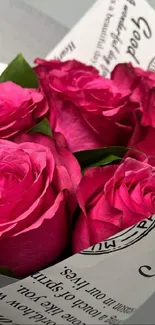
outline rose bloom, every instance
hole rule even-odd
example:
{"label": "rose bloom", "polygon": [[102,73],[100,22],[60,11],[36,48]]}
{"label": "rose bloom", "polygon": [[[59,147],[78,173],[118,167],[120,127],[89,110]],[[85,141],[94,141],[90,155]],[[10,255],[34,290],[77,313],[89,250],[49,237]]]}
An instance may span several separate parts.
{"label": "rose bloom", "polygon": [[36,124],[36,120],[43,116],[47,113],[48,107],[44,97],[39,90],[35,89],[29,89],[23,88],[16,84],[9,81],[7,82],[0,83],[0,138],[7,139],[12,139],[16,135],[22,132],[26,131]]}
{"label": "rose bloom", "polygon": [[73,211],[76,207],[76,203],[74,199],[74,194],[81,177],[80,167],[75,159],[69,151],[56,145],[51,139],[50,149],[46,146],[31,142],[26,142],[19,144],[4,140],[0,140],[0,266],[6,267],[17,275],[24,276],[36,271],[55,261],[65,250],[69,242]]}
{"label": "rose bloom", "polygon": [[133,135],[133,130],[135,127],[135,116],[133,113],[138,105],[130,100],[131,90],[120,86],[112,80],[106,79],[100,76],[95,68],[81,63],[74,60],[65,62],[55,61],[48,61],[37,59],[36,62],[39,65],[34,69],[39,78],[42,87],[47,97],[50,109],[50,120],[51,128],[57,132],[61,132],[65,137],[67,141],[69,149],[73,152],[88,149],[92,149],[112,145],[127,145],[130,139]]}
{"label": "rose bloom", "polygon": [[77,190],[77,197],[81,210],[74,229],[73,236],[73,249],[74,253],[81,251],[93,245],[103,241],[117,233],[131,226],[155,213],[155,158],[150,158],[144,161],[139,161],[132,158],[127,158],[119,165],[111,165],[103,167],[90,168],[86,172]]}
{"label": "rose bloom", "polygon": [[111,77],[115,82],[119,86],[128,89],[132,92],[131,100],[136,103],[140,106],[136,112],[136,118],[139,128],[137,136],[130,143],[131,147],[136,147],[146,153],[151,155],[155,154],[155,150],[154,141],[151,140],[155,138],[155,73],[151,71],[145,71],[142,69],[133,67],[132,64],[120,64],[115,67],[112,73]]}

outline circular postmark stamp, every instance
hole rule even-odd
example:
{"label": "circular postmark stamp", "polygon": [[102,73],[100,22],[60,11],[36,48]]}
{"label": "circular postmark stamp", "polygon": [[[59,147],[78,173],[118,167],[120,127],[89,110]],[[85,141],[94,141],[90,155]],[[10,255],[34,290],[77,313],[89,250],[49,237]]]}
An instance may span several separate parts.
{"label": "circular postmark stamp", "polygon": [[80,254],[87,255],[97,255],[106,254],[124,249],[136,243],[142,239],[150,233],[150,231],[154,230],[155,228],[155,214],[147,219],[140,222],[130,228],[125,230],[119,234],[118,234],[103,242],[95,245],[88,249],[87,249],[80,253]]}

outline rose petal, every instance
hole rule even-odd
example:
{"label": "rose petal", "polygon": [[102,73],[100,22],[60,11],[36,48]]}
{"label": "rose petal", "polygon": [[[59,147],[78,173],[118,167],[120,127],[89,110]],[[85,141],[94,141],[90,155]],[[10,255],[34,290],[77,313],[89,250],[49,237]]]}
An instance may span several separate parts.
{"label": "rose petal", "polygon": [[78,202],[83,212],[86,214],[86,207],[89,203],[90,201],[90,204],[95,196],[103,190],[103,188],[109,178],[112,177],[117,167],[113,165],[109,166],[107,166],[103,168],[101,167],[87,169],[85,174],[81,181],[81,182],[77,190],[77,196]]}
{"label": "rose petal", "polygon": [[2,240],[0,240],[0,264],[8,268],[13,271],[17,275],[24,276],[32,273],[43,268],[52,262],[62,254],[67,244],[68,240],[68,227],[67,220],[65,216],[65,206],[63,193],[60,193],[56,200],[54,204],[44,215],[29,228],[25,229],[25,231],[18,234],[14,237],[10,237]]}

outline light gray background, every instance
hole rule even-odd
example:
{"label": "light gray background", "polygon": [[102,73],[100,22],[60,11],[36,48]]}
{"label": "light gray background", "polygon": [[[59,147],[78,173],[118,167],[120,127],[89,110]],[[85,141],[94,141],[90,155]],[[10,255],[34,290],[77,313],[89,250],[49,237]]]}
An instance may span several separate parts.
{"label": "light gray background", "polygon": [[40,9],[43,12],[55,19],[62,24],[70,28],[78,21],[87,10],[91,7],[94,2],[95,4],[95,0],[21,0],[36,8]]}
{"label": "light gray background", "polygon": [[[41,11],[38,10],[21,0],[0,0],[0,62],[8,63],[21,51],[30,64],[38,56],[44,58],[56,45],[63,37],[67,33],[68,29],[67,27],[54,20],[52,17],[46,15]],[[46,4],[46,0],[42,0],[45,1]]]}
{"label": "light gray background", "polygon": [[[70,28],[78,21],[81,17],[92,5],[97,0],[22,0],[20,1],[24,1],[32,6],[39,9],[50,16],[55,19],[62,24]],[[155,0],[148,0],[148,1],[155,9]]]}
{"label": "light gray background", "polygon": [[122,323],[122,325],[151,325],[155,324],[155,294],[148,299],[148,300],[141,308],[136,311],[134,315],[127,320]]}

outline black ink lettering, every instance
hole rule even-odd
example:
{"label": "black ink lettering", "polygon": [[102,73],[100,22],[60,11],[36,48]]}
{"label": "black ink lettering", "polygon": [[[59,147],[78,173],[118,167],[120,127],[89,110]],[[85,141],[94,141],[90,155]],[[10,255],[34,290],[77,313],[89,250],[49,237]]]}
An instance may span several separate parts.
{"label": "black ink lettering", "polygon": [[109,241],[105,242],[105,248],[108,249],[112,247],[113,248],[117,247],[116,246],[116,243],[114,239],[113,241]]}
{"label": "black ink lettering", "polygon": [[99,320],[103,320],[108,318],[108,316],[106,315],[102,315],[99,319]]}
{"label": "black ink lettering", "polygon": [[62,282],[56,283],[52,281],[46,285],[46,287],[54,292],[58,292],[62,290],[64,288],[62,287],[63,283]]}
{"label": "black ink lettering", "polygon": [[73,308],[78,306],[82,303],[84,302],[80,299],[76,300],[72,305],[72,309]]}
{"label": "black ink lettering", "polygon": [[22,285],[20,285],[20,289],[17,290],[17,292],[21,293],[19,294],[24,294],[29,292],[29,289],[28,289]]}
{"label": "black ink lettering", "polygon": [[69,299],[69,301],[74,299],[75,297],[75,295],[73,295],[69,293],[63,298],[66,298],[64,299],[68,301]]}
{"label": "black ink lettering", "polygon": [[127,0],[131,5],[135,6],[135,0]]}
{"label": "black ink lettering", "polygon": [[102,292],[96,288],[95,287],[89,290],[85,290],[85,291],[94,297],[95,297],[100,294],[102,294]]}
{"label": "black ink lettering", "polygon": [[0,293],[0,300],[2,300],[6,298],[8,296],[3,294],[4,293]]}
{"label": "black ink lettering", "polygon": [[[139,32],[136,30],[134,30],[133,33],[133,37],[131,37],[130,42],[130,44],[127,49],[127,54],[129,54],[139,66],[140,63],[139,60],[138,61],[136,50],[137,50],[139,45],[139,41],[141,40],[141,36]],[[133,17],[131,20],[136,27],[137,27],[139,31],[141,31],[145,38],[150,39],[152,36],[152,32],[148,22],[147,21],[144,17],[139,17],[136,21]]]}
{"label": "black ink lettering", "polygon": [[35,302],[36,302],[41,299],[46,298],[48,297],[46,296],[44,296],[36,297],[36,294],[34,292],[30,292],[28,288],[27,288],[22,285],[20,285],[20,289],[17,290],[17,292],[18,292],[26,297],[27,297],[34,301]]}
{"label": "black ink lettering", "polygon": [[140,63],[137,57],[136,56],[136,52],[134,48],[132,46],[128,46],[127,53],[128,54],[133,58],[138,65],[140,64]]}
{"label": "black ink lettering", "polygon": [[41,306],[44,307],[46,312],[49,313],[50,311],[52,317],[53,316],[54,316],[63,312],[64,311],[55,305],[50,303],[52,302],[44,302],[46,303],[42,303]]}
{"label": "black ink lettering", "polygon": [[27,306],[24,306],[22,305],[18,307],[18,310],[22,311],[26,311],[27,310]]}
{"label": "black ink lettering", "polygon": [[[36,280],[38,280],[36,281],[44,285],[48,282],[49,282],[48,278],[43,274],[39,273],[37,273],[32,276],[31,277]],[[45,282],[41,282],[44,280],[47,280]]]}
{"label": "black ink lettering", "polygon": [[70,314],[65,314],[61,316],[61,318],[72,324],[77,325],[85,325],[87,324],[83,323],[79,320]]}
{"label": "black ink lettering", "polygon": [[117,302],[113,299],[111,298],[109,298],[105,300],[104,299],[103,304],[104,304],[108,306],[110,306],[114,304],[115,303]]}
{"label": "black ink lettering", "polygon": [[16,301],[9,301],[6,303],[15,308],[17,308],[20,304],[20,303]]}
{"label": "black ink lettering", "polygon": [[41,299],[47,298],[47,296],[39,296],[41,297],[37,297],[31,298],[32,301],[37,302]]}
{"label": "black ink lettering", "polygon": [[86,281],[82,281],[84,282],[80,284],[79,287],[76,288],[76,291],[80,290],[85,287],[89,285],[90,284]]}
{"label": "black ink lettering", "polygon": [[141,39],[140,33],[135,30],[134,29],[133,34],[134,38],[138,41],[142,40]]}
{"label": "black ink lettering", "polygon": [[[5,324],[12,324],[13,323],[12,320],[10,320],[1,315],[0,316],[0,325]],[[15,324],[14,323],[14,325],[15,325]]]}
{"label": "black ink lettering", "polygon": [[152,32],[150,27],[149,24],[144,17],[139,17],[137,21],[133,18],[131,19],[134,24],[141,30],[142,26],[141,26],[143,23],[145,28],[146,26],[146,29],[143,29],[143,33],[146,38],[149,39],[152,37]]}
{"label": "black ink lettering", "polygon": [[24,311],[23,315],[26,316],[31,314],[35,312],[30,308],[26,307],[28,308]]}
{"label": "black ink lettering", "polygon": [[138,47],[138,43],[133,37],[130,41],[133,48],[137,49]]}
{"label": "black ink lettering", "polygon": [[96,298],[97,300],[101,300],[105,298],[106,296],[107,295],[103,293],[99,293],[101,294],[96,295]]}
{"label": "black ink lettering", "polygon": [[[71,279],[71,283],[72,282],[75,284],[80,285],[82,284],[78,282],[82,280],[81,276],[80,278],[75,278],[75,277]],[[84,282],[85,282],[85,281],[84,280]]]}
{"label": "black ink lettering", "polygon": [[140,267],[139,270],[140,275],[145,276],[143,277],[150,278],[155,277],[155,273],[150,273],[149,275],[148,271],[152,271],[152,268],[151,267],[147,265],[144,265]]}
{"label": "black ink lettering", "polygon": [[91,250],[94,251],[96,249],[99,251],[103,250],[102,249],[102,243],[98,243],[97,245],[92,246]]}
{"label": "black ink lettering", "polygon": [[35,315],[30,317],[29,318],[29,319],[33,319],[38,320],[42,322],[43,320],[47,321],[48,319],[42,315],[40,314],[42,313],[36,312],[35,311]]}
{"label": "black ink lettering", "polygon": [[62,275],[66,275],[72,273],[72,270],[67,268],[66,266],[64,271],[59,274]]}
{"label": "black ink lettering", "polygon": [[147,220],[145,220],[141,222],[137,225],[137,228],[142,229],[147,229],[148,228],[147,223],[148,223]]}

